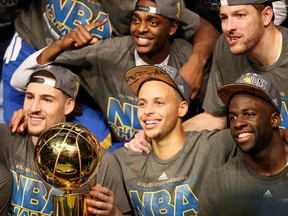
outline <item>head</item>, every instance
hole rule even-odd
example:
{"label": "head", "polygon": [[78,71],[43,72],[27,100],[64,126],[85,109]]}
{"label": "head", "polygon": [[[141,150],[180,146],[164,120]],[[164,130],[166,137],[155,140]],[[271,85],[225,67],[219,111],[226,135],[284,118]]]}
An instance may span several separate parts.
{"label": "head", "polygon": [[281,99],[278,90],[275,88],[270,80],[260,75],[247,73],[249,74],[242,75],[234,84],[228,84],[221,87],[218,91],[219,96],[228,107],[228,120],[231,133],[235,141],[243,152],[249,154],[255,154],[268,147],[273,145],[273,138],[280,136],[279,127],[281,120],[280,114],[281,110]]}
{"label": "head", "polygon": [[179,131],[182,127],[182,119],[187,112],[189,103],[190,91],[188,83],[183,79],[176,69],[168,66],[156,65],[158,66],[141,66],[130,69],[126,74],[125,78],[127,83],[134,94],[138,96],[138,118],[143,129],[147,137],[151,139],[158,140],[173,134],[173,131]]}
{"label": "head", "polygon": [[180,0],[139,0],[136,4],[135,9],[133,12],[130,27],[130,32],[132,36],[137,51],[140,56],[143,60],[147,62],[151,59],[157,62],[152,63],[160,63],[168,56],[170,47],[169,44],[170,37],[174,35],[178,29],[180,18],[180,13],[181,7]]}
{"label": "head", "polygon": [[25,95],[24,106],[24,110],[28,124],[28,132],[34,137],[40,136],[45,130],[58,123],[65,122],[67,115],[80,115],[82,114],[81,110],[77,104],[76,99],[80,83],[78,76],[74,74],[69,70],[59,66],[51,65],[38,68],[29,78]]}
{"label": "head", "polygon": [[223,33],[224,33],[229,44],[231,53],[236,55],[249,53],[253,51],[256,46],[260,43],[267,28],[273,26],[274,13],[273,12],[272,4],[271,2],[275,0],[221,0],[220,15],[221,22]]}

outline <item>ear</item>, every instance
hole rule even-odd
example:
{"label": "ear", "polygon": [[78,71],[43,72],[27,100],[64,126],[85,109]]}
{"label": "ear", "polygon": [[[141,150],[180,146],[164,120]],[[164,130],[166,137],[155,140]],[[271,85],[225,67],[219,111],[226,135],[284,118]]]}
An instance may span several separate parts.
{"label": "ear", "polygon": [[183,117],[185,116],[188,111],[188,103],[185,101],[181,101],[181,103],[179,105],[179,109],[178,116],[182,118]]}
{"label": "ear", "polygon": [[173,36],[176,32],[178,28],[179,24],[179,22],[177,21],[172,21],[171,24],[169,34],[169,36]]}
{"label": "ear", "polygon": [[65,106],[65,115],[66,115],[70,114],[73,110],[75,106],[75,99],[71,98],[70,98],[66,101]]}
{"label": "ear", "polygon": [[274,15],[272,7],[268,6],[267,7],[266,6],[262,12],[261,12],[263,20],[263,23],[266,28],[270,23],[271,23],[273,18],[273,13]]}
{"label": "ear", "polygon": [[275,112],[271,114],[271,125],[273,129],[278,128],[281,122],[281,117],[279,112]]}

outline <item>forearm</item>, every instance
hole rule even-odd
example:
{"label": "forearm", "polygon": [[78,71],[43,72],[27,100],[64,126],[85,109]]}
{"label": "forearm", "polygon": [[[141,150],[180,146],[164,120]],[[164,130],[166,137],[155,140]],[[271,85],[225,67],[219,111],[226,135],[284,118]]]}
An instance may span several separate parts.
{"label": "forearm", "polygon": [[189,119],[183,123],[183,127],[185,131],[192,131],[209,130],[219,129],[221,130],[226,128],[227,126],[227,121],[225,116],[216,116],[207,112],[203,112]]}
{"label": "forearm", "polygon": [[192,41],[193,45],[193,52],[189,60],[187,61],[190,61],[193,56],[198,58],[199,61],[204,65],[206,64],[208,60],[211,56],[214,50],[216,42],[220,35],[220,34],[214,27],[214,26],[204,19],[200,17],[200,20],[199,27],[194,36]]}
{"label": "forearm", "polygon": [[66,50],[62,48],[61,44],[61,40],[58,40],[52,44],[42,51],[38,57],[37,58],[37,62],[39,65],[43,65],[53,61],[62,53]]}

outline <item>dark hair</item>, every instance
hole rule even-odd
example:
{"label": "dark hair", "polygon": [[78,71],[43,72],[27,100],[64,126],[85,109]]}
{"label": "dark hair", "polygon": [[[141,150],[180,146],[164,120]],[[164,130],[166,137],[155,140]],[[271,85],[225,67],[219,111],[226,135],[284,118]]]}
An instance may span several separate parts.
{"label": "dark hair", "polygon": [[[273,11],[273,8],[272,2],[265,2],[267,3],[253,4],[251,5],[260,13],[268,6],[272,8]],[[273,13],[272,20],[273,22],[275,18],[275,16],[274,11]]]}
{"label": "dark hair", "polygon": [[32,74],[31,77],[38,76],[43,76],[44,77],[56,79],[54,75],[51,73],[45,70],[41,70],[39,71],[38,71]]}

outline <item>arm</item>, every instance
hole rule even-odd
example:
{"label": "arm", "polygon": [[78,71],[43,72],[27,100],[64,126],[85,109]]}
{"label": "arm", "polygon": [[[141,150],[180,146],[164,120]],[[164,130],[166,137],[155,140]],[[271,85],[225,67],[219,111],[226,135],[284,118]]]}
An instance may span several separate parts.
{"label": "arm", "polygon": [[217,116],[205,111],[204,112],[197,115],[189,119],[182,124],[185,131],[198,131],[208,129],[206,130],[221,129],[219,130],[224,129],[227,127],[227,123],[226,116]]}
{"label": "arm", "polygon": [[200,17],[199,27],[194,36],[192,41],[193,45],[193,52],[187,63],[179,70],[182,75],[188,82],[192,88],[191,93],[191,99],[195,99],[202,85],[202,81],[204,76],[204,70],[205,66],[212,54],[217,40],[220,34],[209,22],[204,19]]}
{"label": "arm", "polygon": [[78,25],[74,30],[70,31],[68,35],[61,39],[56,41],[45,49],[43,51],[37,58],[37,63],[41,65],[46,64],[53,61],[61,54],[65,51],[68,50],[73,50],[80,49],[89,45],[95,44],[98,40],[98,39],[93,37],[90,33],[89,31],[102,25],[108,20],[106,19],[102,20],[104,21],[89,24],[87,25]]}
{"label": "arm", "polygon": [[145,152],[148,154],[150,153],[152,147],[151,144],[147,139],[143,130],[139,130],[138,133],[136,133],[133,139],[123,145],[128,149],[130,149],[135,152],[139,152],[140,153],[144,151]]}

